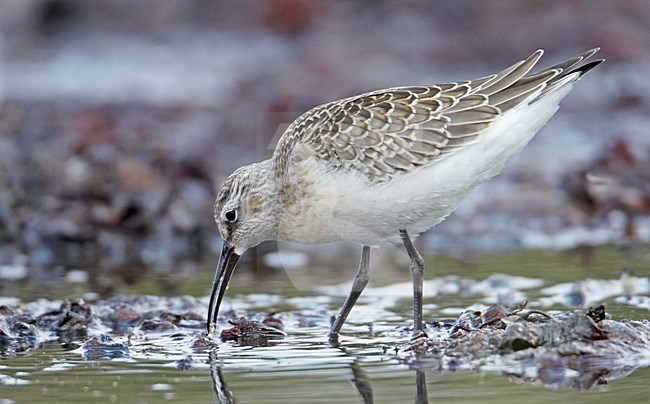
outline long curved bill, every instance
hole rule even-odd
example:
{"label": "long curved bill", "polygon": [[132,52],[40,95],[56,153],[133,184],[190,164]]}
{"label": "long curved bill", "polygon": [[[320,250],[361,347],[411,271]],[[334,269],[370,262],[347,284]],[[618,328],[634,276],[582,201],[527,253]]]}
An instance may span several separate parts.
{"label": "long curved bill", "polygon": [[209,334],[215,331],[219,308],[224,295],[229,283],[231,276],[240,257],[235,251],[235,247],[229,243],[224,241],[222,251],[216,272],[211,291],[207,321],[207,328]]}

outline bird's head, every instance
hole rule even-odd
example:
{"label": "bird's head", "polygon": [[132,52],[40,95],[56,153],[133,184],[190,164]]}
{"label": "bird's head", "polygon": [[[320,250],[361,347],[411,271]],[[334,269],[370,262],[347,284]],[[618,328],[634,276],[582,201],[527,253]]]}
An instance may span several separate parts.
{"label": "bird's head", "polygon": [[266,240],[274,239],[276,235],[276,218],[279,207],[277,202],[275,182],[270,160],[245,166],[238,169],[230,175],[219,191],[214,208],[214,217],[223,241],[234,247],[235,254],[241,255],[244,251],[257,245]]}
{"label": "bird's head", "polygon": [[224,242],[212,289],[208,317],[208,330],[212,331],[212,325],[216,323],[219,307],[230,278],[241,255],[247,250],[267,240],[275,239],[277,234],[277,218],[280,205],[277,201],[277,195],[271,161],[267,160],[240,168],[230,175],[220,190],[214,206],[214,215],[221,236]]}

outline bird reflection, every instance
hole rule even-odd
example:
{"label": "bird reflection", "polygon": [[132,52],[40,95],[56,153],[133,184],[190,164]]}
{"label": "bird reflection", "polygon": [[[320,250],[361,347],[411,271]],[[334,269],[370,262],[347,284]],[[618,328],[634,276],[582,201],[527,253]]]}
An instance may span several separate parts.
{"label": "bird reflection", "polygon": [[[369,378],[367,374],[360,365],[358,361],[354,360],[350,365],[353,377],[352,377],[351,381],[356,388],[358,393],[363,400],[364,404],[370,404],[374,403],[374,400],[372,386]],[[415,370],[416,378],[416,389],[415,404],[428,404],[428,398],[426,382],[426,376],[423,370]]]}
{"label": "bird reflection", "polygon": [[424,372],[420,370],[416,370],[416,398],[415,402],[418,404],[428,404],[428,396],[426,382],[426,376]]}
{"label": "bird reflection", "polygon": [[234,404],[234,398],[232,392],[228,388],[224,378],[221,365],[218,362],[216,352],[212,351],[209,356],[211,383],[212,390],[215,403],[220,404]]}
{"label": "bird reflection", "polygon": [[[216,352],[211,352],[209,356],[211,383],[215,404],[233,404],[235,400],[234,394],[230,391],[224,378],[222,367],[218,360]],[[350,380],[355,387],[359,396],[365,404],[370,404],[374,403],[374,396],[371,381],[367,373],[361,366],[356,358],[350,363],[351,375]],[[420,404],[424,404],[428,403],[428,398],[425,373],[421,370],[415,370],[416,392],[415,399],[415,403]],[[351,355],[344,349],[339,347],[346,355]]]}
{"label": "bird reflection", "polygon": [[352,378],[351,380],[357,391],[363,400],[364,404],[369,404],[374,403],[373,392],[371,384],[367,374],[362,368],[357,360],[354,360],[350,365],[352,372]]}

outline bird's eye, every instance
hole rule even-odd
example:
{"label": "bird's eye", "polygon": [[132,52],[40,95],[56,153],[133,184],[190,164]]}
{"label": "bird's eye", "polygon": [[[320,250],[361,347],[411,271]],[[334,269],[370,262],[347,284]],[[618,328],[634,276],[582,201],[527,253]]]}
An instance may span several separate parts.
{"label": "bird's eye", "polygon": [[233,223],[237,221],[237,210],[233,209],[228,211],[223,215],[228,222]]}

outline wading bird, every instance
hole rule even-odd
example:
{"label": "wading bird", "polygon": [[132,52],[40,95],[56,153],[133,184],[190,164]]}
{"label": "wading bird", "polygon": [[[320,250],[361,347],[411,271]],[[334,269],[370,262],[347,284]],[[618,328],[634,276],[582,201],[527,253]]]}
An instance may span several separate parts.
{"label": "wading bird", "polygon": [[560,103],[580,77],[604,60],[582,63],[600,49],[594,49],[533,74],[528,74],[543,54],[542,50],[496,74],[470,81],[379,90],[317,106],[296,119],[285,131],[270,159],[239,168],[227,179],[218,194],[214,208],[214,216],[224,243],[211,292],[208,317],[208,332],[214,332],[219,307],[238,259],[246,250],[266,240],[282,240],[300,243],[354,242],[362,245],[361,262],[350,293],[328,333],[335,339],[351,309],[368,282],[370,247],[384,243],[403,243],[409,257],[414,299],[414,331],[423,331],[422,300],[424,262],[411,239],[445,219],[474,187],[499,173],[508,161],[524,147],[558,109]]}

